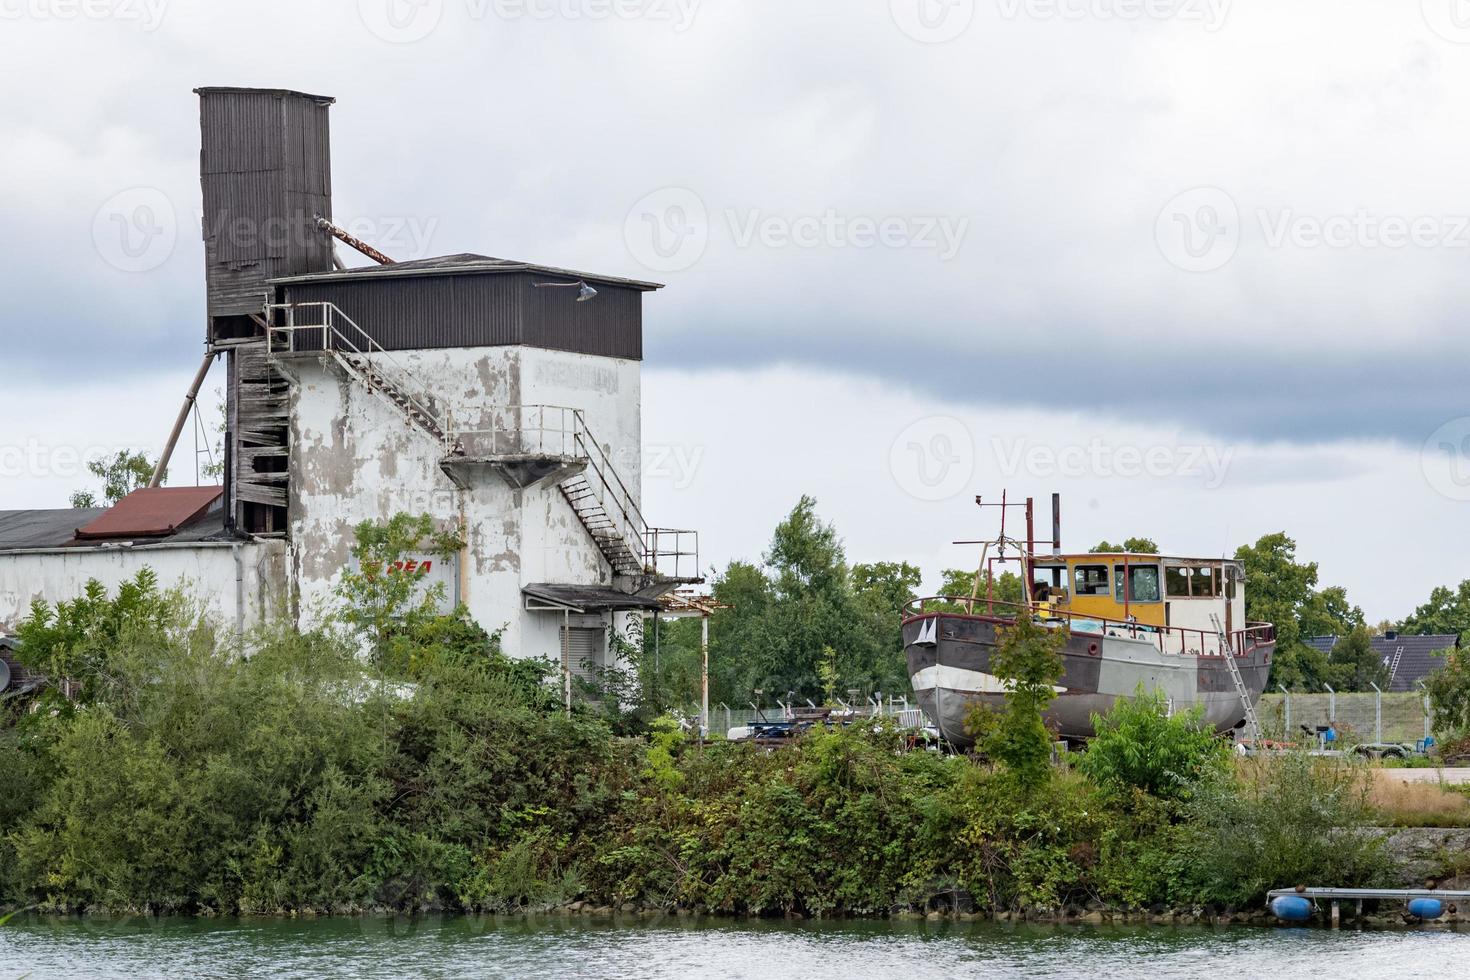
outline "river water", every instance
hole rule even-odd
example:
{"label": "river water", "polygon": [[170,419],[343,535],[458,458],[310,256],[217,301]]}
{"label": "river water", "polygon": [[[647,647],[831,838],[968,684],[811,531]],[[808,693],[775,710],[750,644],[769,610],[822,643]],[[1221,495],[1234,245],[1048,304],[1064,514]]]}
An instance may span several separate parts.
{"label": "river water", "polygon": [[1320,929],[1033,926],[956,922],[786,923],[667,920],[661,922],[429,917],[414,919],[255,920],[59,919],[31,917],[0,926],[0,980],[97,977],[477,977],[718,978],[726,979],[839,978],[923,980],[952,977],[1169,978],[1343,977],[1358,980],[1470,976],[1470,932],[1328,932]]}

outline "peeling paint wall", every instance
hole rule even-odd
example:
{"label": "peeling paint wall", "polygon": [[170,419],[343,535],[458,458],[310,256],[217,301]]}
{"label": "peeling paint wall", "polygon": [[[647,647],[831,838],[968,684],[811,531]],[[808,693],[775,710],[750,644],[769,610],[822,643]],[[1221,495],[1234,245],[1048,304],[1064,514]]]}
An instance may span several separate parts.
{"label": "peeling paint wall", "polygon": [[[292,575],[298,584],[301,618],[309,624],[331,607],[333,588],[350,562],[354,526],[365,520],[382,520],[398,512],[427,513],[446,528],[464,520],[468,545],[461,566],[460,592],[473,617],[488,630],[504,629],[503,648],[512,656],[560,658],[560,615],[526,612],[520,589],[531,583],[612,584],[612,570],[555,484],[517,491],[488,469],[469,489],[460,489],[440,469],[442,449],[429,435],[407,422],[395,404],[349,377],[332,362],[305,361],[293,366],[298,382],[293,384],[290,525]],[[638,361],[522,347],[394,351],[395,362],[430,394],[440,415],[453,417],[456,428],[490,428],[510,405],[550,405],[583,410],[589,429],[601,443],[636,500],[641,492],[641,375]]]}
{"label": "peeling paint wall", "polygon": [[51,603],[80,597],[88,581],[95,578],[114,594],[118,586],[136,576],[144,567],[153,569],[162,588],[183,586],[191,596],[204,602],[209,613],[222,627],[233,629],[237,623],[247,629],[285,613],[286,585],[285,541],[263,539],[234,546],[227,544],[154,545],[123,548],[77,548],[0,554],[0,632],[13,632],[37,598]]}

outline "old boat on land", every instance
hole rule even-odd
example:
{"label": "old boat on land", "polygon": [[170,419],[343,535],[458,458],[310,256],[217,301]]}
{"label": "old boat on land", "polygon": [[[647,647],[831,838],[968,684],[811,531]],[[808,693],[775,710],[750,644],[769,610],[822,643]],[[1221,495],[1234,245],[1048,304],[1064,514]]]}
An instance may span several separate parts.
{"label": "old boat on land", "polygon": [[[1093,735],[1092,715],[1106,713],[1117,698],[1132,696],[1139,686],[1163,691],[1173,712],[1200,706],[1205,722],[1221,732],[1244,728],[1266,684],[1276,642],[1271,624],[1245,622],[1244,569],[1238,560],[1174,557],[1123,552],[1063,554],[1056,544],[1059,522],[1054,518],[1053,553],[1037,557],[1033,541],[1011,541],[1003,536],[987,543],[975,589],[969,597],[942,596],[916,600],[906,608],[902,628],[909,673],[918,703],[946,740],[962,748],[974,744],[964,727],[965,715],[975,703],[1001,707],[1006,685],[989,671],[999,632],[1023,615],[1051,629],[1069,631],[1063,655],[1065,669],[1045,720],[1063,739],[1083,739]],[[995,562],[1020,562],[1026,595],[1020,603],[993,598]]]}

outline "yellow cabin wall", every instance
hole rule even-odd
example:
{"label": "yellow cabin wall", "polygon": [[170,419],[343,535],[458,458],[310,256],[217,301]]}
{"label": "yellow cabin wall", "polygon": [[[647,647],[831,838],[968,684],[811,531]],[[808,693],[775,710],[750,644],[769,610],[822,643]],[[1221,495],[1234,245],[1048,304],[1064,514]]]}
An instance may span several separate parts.
{"label": "yellow cabin wall", "polygon": [[[1065,609],[1076,615],[1122,620],[1131,615],[1140,624],[1161,627],[1165,625],[1165,601],[1145,602],[1133,602],[1126,606],[1116,600],[1116,586],[1114,578],[1114,567],[1123,564],[1123,555],[1096,554],[1066,559],[1067,567],[1066,586],[1071,597]],[[1075,570],[1077,565],[1106,565],[1109,569],[1109,592],[1105,595],[1077,596],[1072,591],[1075,587]],[[1129,565],[1159,565],[1162,591],[1162,561],[1138,560],[1138,556],[1130,556]]]}

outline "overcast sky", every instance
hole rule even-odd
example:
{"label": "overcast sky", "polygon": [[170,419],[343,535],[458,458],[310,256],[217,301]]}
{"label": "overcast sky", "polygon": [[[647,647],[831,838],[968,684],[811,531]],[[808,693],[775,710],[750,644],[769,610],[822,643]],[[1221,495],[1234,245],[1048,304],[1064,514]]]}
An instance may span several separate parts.
{"label": "overcast sky", "polygon": [[806,491],[843,532],[852,560],[913,560],[930,576],[977,556],[948,542],[993,531],[969,503],[975,493],[1064,494],[1066,545],[1144,533],[1174,552],[1210,555],[1282,529],[1374,618],[1403,616],[1435,586],[1470,577],[1470,342],[1461,322],[1470,294],[1470,19],[1457,0],[408,0],[222,3],[178,0],[0,0],[0,282],[0,508],[59,506],[82,478],[73,457],[112,447],[160,448],[204,339],[196,85],[283,86],[331,96],[336,218],[398,259],[470,251],[667,282],[646,300],[646,509],[657,523],[701,528],[707,563],[758,557],[774,522]]}

